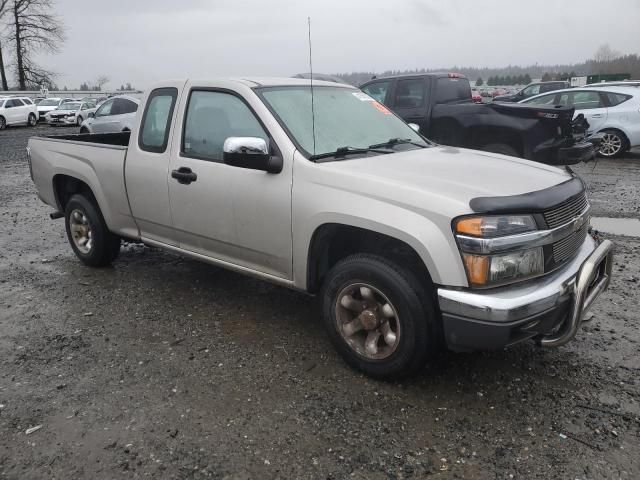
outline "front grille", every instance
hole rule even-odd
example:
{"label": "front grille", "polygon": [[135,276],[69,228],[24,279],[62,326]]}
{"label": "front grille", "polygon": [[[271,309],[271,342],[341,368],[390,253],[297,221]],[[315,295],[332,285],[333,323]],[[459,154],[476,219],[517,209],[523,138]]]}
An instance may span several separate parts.
{"label": "front grille", "polygon": [[584,223],[586,224],[578,231],[562,239],[552,245],[553,267],[555,267],[572,257],[578,250],[585,240],[587,233],[588,223]]}
{"label": "front grille", "polygon": [[549,229],[558,227],[567,223],[576,217],[578,217],[587,207],[589,205],[584,191],[579,194],[543,212],[543,215]]}

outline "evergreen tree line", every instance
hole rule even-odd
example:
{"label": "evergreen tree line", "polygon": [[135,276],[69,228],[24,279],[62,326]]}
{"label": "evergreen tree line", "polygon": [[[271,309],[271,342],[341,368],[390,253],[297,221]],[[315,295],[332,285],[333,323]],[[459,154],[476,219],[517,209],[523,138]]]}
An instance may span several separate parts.
{"label": "evergreen tree line", "polygon": [[[559,79],[566,79],[572,76],[584,76],[594,74],[619,73],[629,73],[632,79],[640,79],[640,56],[636,54],[621,55],[614,52],[608,57],[598,58],[597,52],[593,59],[581,63],[560,65],[543,65],[517,66],[511,65],[500,68],[461,67],[455,66],[448,68],[427,68],[400,70],[388,70],[381,72],[357,72],[333,74],[346,82],[357,86],[369,80],[374,76],[379,77],[397,75],[442,72],[455,72],[463,74],[473,82],[477,79],[487,79],[486,83],[490,85],[489,81],[493,78],[494,82],[498,79],[496,85],[512,85],[518,83],[518,79],[523,80],[520,84],[530,83],[524,81],[528,76],[529,80],[536,79],[552,80]],[[506,83],[510,78],[512,83]]]}

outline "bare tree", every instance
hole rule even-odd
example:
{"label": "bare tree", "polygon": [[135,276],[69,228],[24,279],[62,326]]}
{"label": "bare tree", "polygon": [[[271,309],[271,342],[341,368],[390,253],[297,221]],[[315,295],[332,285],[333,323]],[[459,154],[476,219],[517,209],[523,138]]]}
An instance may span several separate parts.
{"label": "bare tree", "polygon": [[98,90],[102,90],[102,87],[110,81],[110,77],[104,74],[102,74],[97,77],[95,83],[98,88]]}
{"label": "bare tree", "polygon": [[53,0],[13,0],[13,16],[12,25],[15,30],[13,41],[15,48],[17,77],[20,90],[26,90],[27,86],[36,87],[42,84],[50,84],[55,74],[37,65],[33,60],[33,54],[39,50],[43,50],[54,53],[59,51],[60,45],[64,40],[64,29],[61,21],[51,12],[53,5]]}
{"label": "bare tree", "polygon": [[608,44],[602,44],[598,49],[594,55],[593,61],[599,63],[604,63],[609,62],[621,56],[621,53],[612,49]]}
{"label": "bare tree", "polygon": [[[2,46],[3,39],[1,37],[1,31],[0,33],[0,77],[2,85],[2,90],[8,90],[8,84],[7,80],[6,75],[5,63],[3,55]],[[0,0],[0,22],[8,10],[7,7],[9,0]]]}

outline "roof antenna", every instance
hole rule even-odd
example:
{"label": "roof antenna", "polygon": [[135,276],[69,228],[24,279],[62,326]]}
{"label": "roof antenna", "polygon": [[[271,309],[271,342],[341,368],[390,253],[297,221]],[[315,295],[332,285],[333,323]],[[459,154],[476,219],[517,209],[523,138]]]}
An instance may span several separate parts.
{"label": "roof antenna", "polygon": [[310,82],[311,98],[312,127],[313,147],[313,154],[315,157],[316,151],[315,125],[314,99],[313,78],[312,55],[311,32],[311,19],[312,18],[308,17],[308,32],[309,54]]}

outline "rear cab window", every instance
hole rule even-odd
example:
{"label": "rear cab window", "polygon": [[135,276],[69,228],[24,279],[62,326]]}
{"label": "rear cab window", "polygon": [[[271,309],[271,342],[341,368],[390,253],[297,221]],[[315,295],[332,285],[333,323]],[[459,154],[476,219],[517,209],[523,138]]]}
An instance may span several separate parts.
{"label": "rear cab window", "polygon": [[472,97],[470,84],[467,78],[459,77],[439,77],[436,81],[434,104],[438,104],[460,102],[470,102]]}
{"label": "rear cab window", "polygon": [[138,142],[140,149],[146,151],[156,153],[163,153],[166,149],[168,142],[169,132],[178,93],[177,89],[172,87],[154,89],[148,97],[142,119]]}

